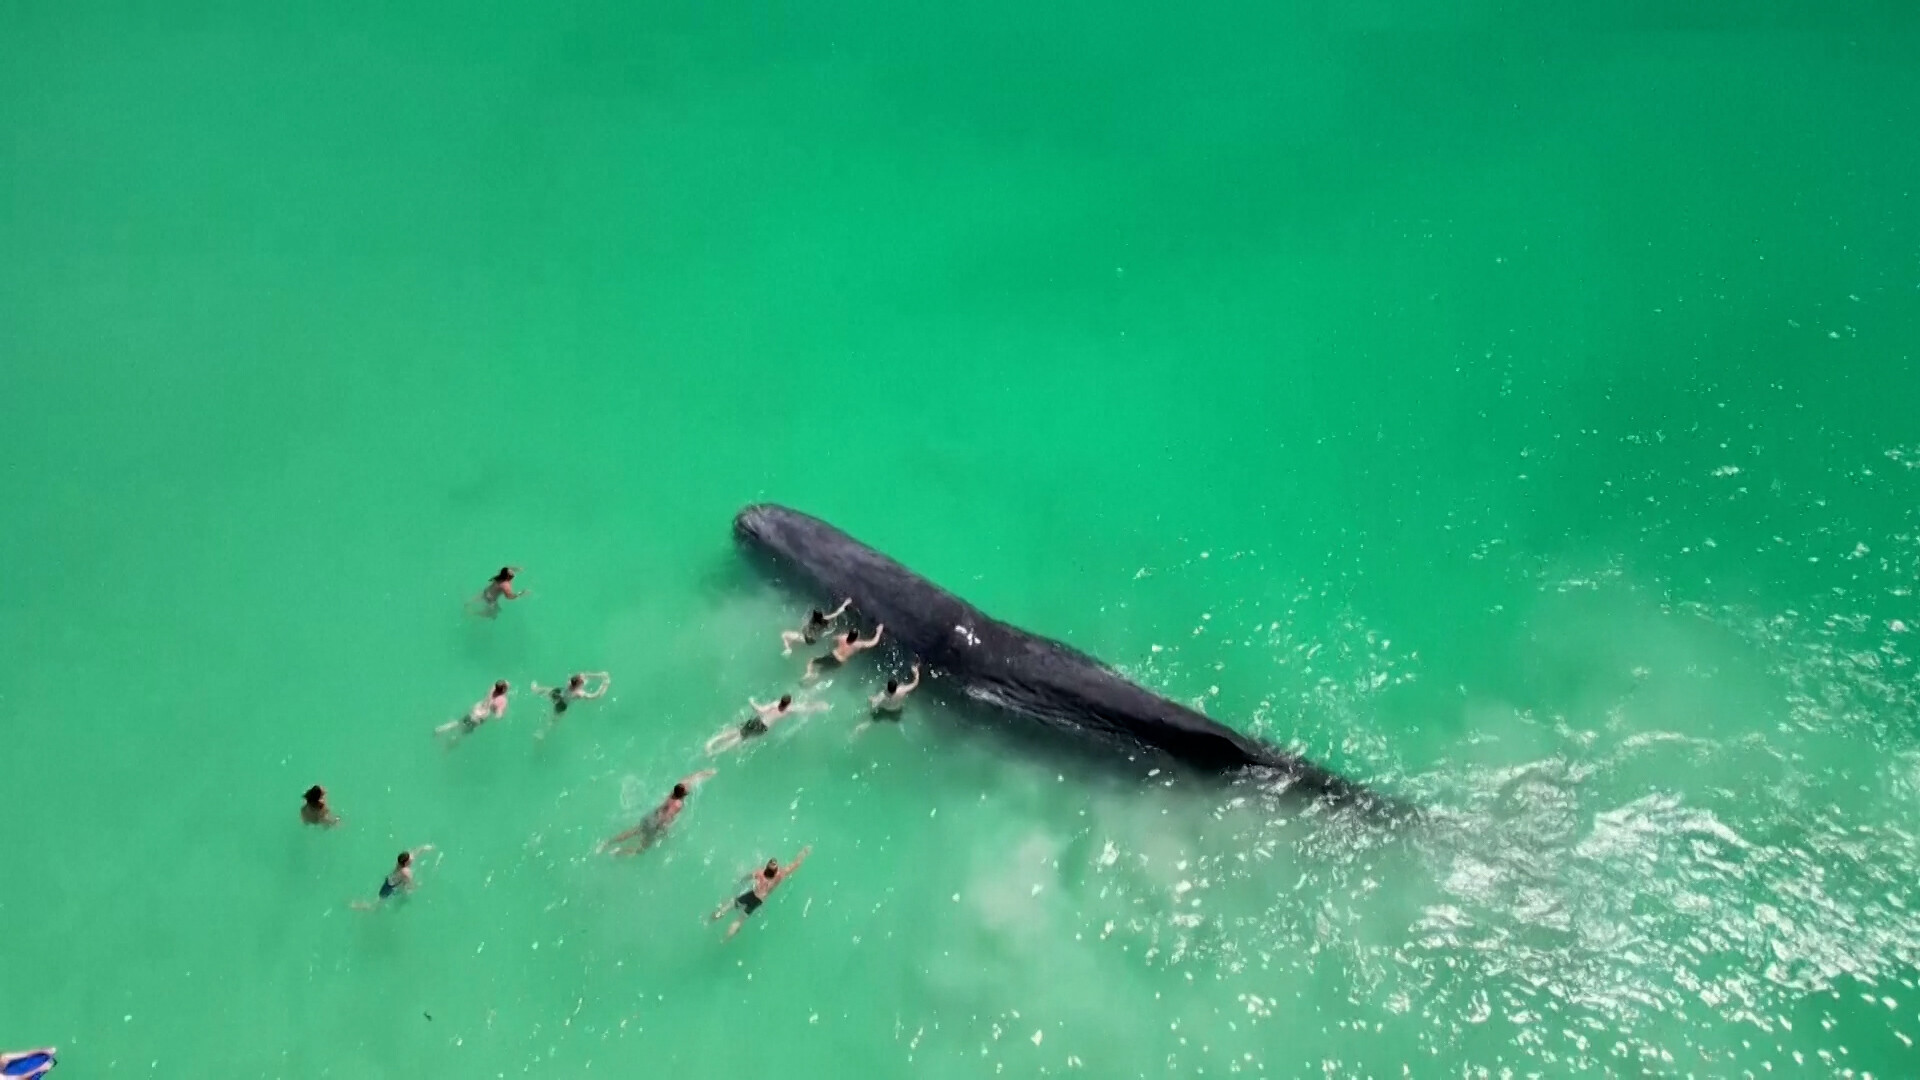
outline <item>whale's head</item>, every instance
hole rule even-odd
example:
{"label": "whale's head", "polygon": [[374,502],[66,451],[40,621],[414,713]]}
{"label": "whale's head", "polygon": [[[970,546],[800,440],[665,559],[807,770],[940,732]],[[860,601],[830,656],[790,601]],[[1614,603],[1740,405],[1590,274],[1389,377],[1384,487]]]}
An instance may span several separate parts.
{"label": "whale's head", "polygon": [[734,533],[738,541],[762,554],[786,563],[803,565],[821,549],[822,534],[836,532],[823,522],[804,514],[773,504],[753,504],[740,510],[734,520]]}

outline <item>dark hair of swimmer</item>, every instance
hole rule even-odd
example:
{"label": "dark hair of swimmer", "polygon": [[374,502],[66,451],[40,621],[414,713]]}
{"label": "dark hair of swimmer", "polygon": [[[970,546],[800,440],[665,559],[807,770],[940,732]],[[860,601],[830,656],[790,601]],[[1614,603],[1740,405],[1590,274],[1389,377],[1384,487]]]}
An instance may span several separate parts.
{"label": "dark hair of swimmer", "polygon": [[822,625],[826,624],[827,620],[823,612],[820,609],[816,608],[811,610],[809,617],[809,623],[815,625]]}
{"label": "dark hair of swimmer", "polygon": [[685,799],[688,795],[688,790],[684,784],[680,783],[675,783],[670,796],[674,799]]}
{"label": "dark hair of swimmer", "polygon": [[507,681],[503,680],[499,680],[494,684],[492,692],[494,696],[504,695],[509,692],[509,685]]}
{"label": "dark hair of swimmer", "polygon": [[779,707],[783,709],[790,707],[792,700],[790,693],[789,695],[783,695],[779,701]]}
{"label": "dark hair of swimmer", "polygon": [[770,879],[776,876],[778,869],[778,863],[777,859],[770,859],[768,863],[762,872],[765,877]]}
{"label": "dark hair of swimmer", "polygon": [[496,583],[503,583],[511,580],[514,576],[514,570],[510,567],[502,567],[492,580]]}
{"label": "dark hair of swimmer", "polygon": [[569,688],[576,688],[584,685],[585,680],[585,676],[581,674],[575,674],[569,677]]}
{"label": "dark hair of swimmer", "polygon": [[886,691],[890,694],[896,693],[898,689],[898,683],[897,679],[888,679],[886,686]]}
{"label": "dark hair of swimmer", "polygon": [[412,853],[409,851],[404,851],[398,855],[397,865],[400,867],[405,867],[409,866],[412,860]]}
{"label": "dark hair of swimmer", "polygon": [[847,632],[844,640],[849,644],[857,642],[858,633],[857,629],[850,629]]}
{"label": "dark hair of swimmer", "polygon": [[325,791],[323,787],[316,784],[307,789],[304,795],[305,801],[308,806],[317,808],[322,804],[325,797]]}

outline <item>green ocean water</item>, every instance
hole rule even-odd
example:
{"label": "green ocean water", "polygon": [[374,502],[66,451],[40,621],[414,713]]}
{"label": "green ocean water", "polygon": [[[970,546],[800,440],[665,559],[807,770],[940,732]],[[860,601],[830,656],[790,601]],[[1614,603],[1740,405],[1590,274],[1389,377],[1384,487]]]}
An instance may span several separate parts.
{"label": "green ocean water", "polygon": [[[1920,700],[1913,661],[1920,624],[1920,15],[1908,4],[1306,4],[889,6],[821,5],[0,5],[0,749],[9,779],[0,825],[0,1049],[58,1043],[64,1076],[1727,1076],[1920,1074]],[[834,707],[721,761],[663,848],[629,861],[595,853],[705,759],[706,738],[796,677],[777,637],[806,607],[745,569],[728,534],[733,511],[763,498],[819,513],[1001,617],[1083,647],[1159,691],[1423,806],[1423,825],[1400,835],[1331,819],[1256,787],[1149,781],[1009,743],[921,701],[901,728],[850,735],[877,674],[856,666],[819,695]],[[429,736],[499,679],[552,682],[579,668],[612,670],[614,693],[550,728],[531,698],[451,752]],[[731,943],[705,917],[752,864],[812,844],[813,857]],[[392,911],[359,914],[399,848],[431,841],[417,895]],[[506,561],[533,593],[486,623],[462,605]],[[299,792],[320,781],[348,821],[326,833],[297,824]]]}

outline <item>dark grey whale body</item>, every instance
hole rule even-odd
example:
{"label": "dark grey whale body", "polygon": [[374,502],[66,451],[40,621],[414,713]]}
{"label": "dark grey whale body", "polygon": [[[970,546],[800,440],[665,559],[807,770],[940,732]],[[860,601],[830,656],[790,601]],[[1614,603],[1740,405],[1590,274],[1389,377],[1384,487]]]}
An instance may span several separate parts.
{"label": "dark grey whale body", "polygon": [[959,683],[969,698],[1054,727],[1117,739],[1155,750],[1195,770],[1219,774],[1266,769],[1292,789],[1330,802],[1393,810],[1392,801],[1301,757],[1253,739],[1131,683],[1100,662],[1068,646],[1002,623],[823,521],[780,506],[764,504],[743,508],[733,522],[737,538],[802,577],[826,601],[850,598],[866,621],[885,625],[887,636],[900,648]]}

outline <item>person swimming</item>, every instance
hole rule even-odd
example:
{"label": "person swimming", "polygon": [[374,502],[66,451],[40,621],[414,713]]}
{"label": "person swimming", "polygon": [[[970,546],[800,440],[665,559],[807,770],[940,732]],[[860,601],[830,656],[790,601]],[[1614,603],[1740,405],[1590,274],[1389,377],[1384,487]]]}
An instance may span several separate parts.
{"label": "person swimming", "polygon": [[811,610],[808,617],[798,630],[790,630],[782,632],[783,655],[792,655],[793,645],[797,642],[810,646],[815,644],[831,629],[831,624],[842,616],[851,606],[851,599],[845,599],[832,613],[824,613],[817,608]]}
{"label": "person swimming", "polygon": [[893,678],[887,681],[884,691],[869,698],[871,716],[869,720],[857,726],[853,734],[857,734],[877,722],[897,722],[901,720],[905,699],[919,686],[921,679],[921,665],[917,661],[911,666],[912,680],[904,684]]}
{"label": "person swimming", "polygon": [[466,715],[435,728],[435,735],[465,735],[471,733],[490,720],[497,720],[503,717],[508,706],[509,683],[503,679],[494,684],[487,697],[474,704]]}
{"label": "person swimming", "polygon": [[706,745],[708,755],[715,755],[753,738],[767,734],[775,724],[793,715],[826,710],[828,705],[816,702],[795,705],[791,695],[783,695],[776,703],[764,704],[748,699],[754,714],[736,727],[731,726],[712,737]]}
{"label": "person swimming", "polygon": [[872,637],[863,641],[859,639],[857,629],[849,629],[843,637],[838,638],[830,651],[809,661],[807,668],[803,676],[803,682],[809,682],[818,677],[819,671],[842,666],[860,652],[873,648],[882,638],[885,628],[882,624],[877,626]]}
{"label": "person swimming", "polygon": [[516,600],[529,595],[527,590],[515,590],[513,583],[521,569],[517,567],[503,566],[491,579],[475,600],[477,614],[489,619],[498,615],[500,600]]}
{"label": "person swimming", "polygon": [[378,895],[378,900],[373,902],[357,901],[352,906],[357,910],[375,910],[383,902],[397,895],[405,895],[412,892],[416,885],[413,869],[413,865],[418,856],[435,849],[432,844],[425,844],[413,849],[402,851],[397,857],[395,867],[382,881]]}
{"label": "person swimming", "polygon": [[326,802],[326,790],[320,785],[315,784],[306,790],[300,813],[301,819],[305,824],[318,826],[331,827],[341,824],[341,820]]}
{"label": "person swimming", "polygon": [[[684,809],[686,801],[694,787],[715,774],[715,770],[709,769],[690,775],[675,783],[667,798],[636,826],[608,840],[602,847],[614,855],[638,855],[664,838],[666,832]],[[639,843],[623,847],[619,845],[637,837]]]}
{"label": "person swimming", "polygon": [[776,859],[770,859],[762,869],[751,876],[751,881],[746,890],[714,911],[710,920],[717,922],[731,909],[737,907],[741,913],[728,928],[722,940],[732,939],[742,927],[747,919],[761,907],[774,889],[799,868],[812,849],[808,846],[802,849],[793,861],[783,868]]}
{"label": "person swimming", "polygon": [[[537,683],[530,684],[533,693],[546,695],[551,699],[555,719],[565,712],[572,700],[592,700],[603,696],[610,687],[610,674],[606,672],[584,672],[571,675],[565,687],[543,687]],[[587,684],[590,679],[600,680],[597,688],[589,689]]]}

